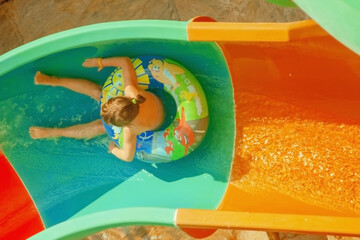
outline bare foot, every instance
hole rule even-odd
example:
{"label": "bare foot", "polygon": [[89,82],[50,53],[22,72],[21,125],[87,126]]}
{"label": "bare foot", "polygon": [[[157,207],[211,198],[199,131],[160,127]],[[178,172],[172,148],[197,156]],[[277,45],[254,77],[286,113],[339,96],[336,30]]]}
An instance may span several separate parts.
{"label": "bare foot", "polygon": [[31,138],[36,139],[47,138],[51,137],[55,137],[55,129],[51,128],[34,127],[30,127],[29,129],[29,133],[31,137]]}
{"label": "bare foot", "polygon": [[56,85],[55,82],[58,78],[54,76],[50,76],[43,74],[39,71],[37,71],[34,77],[34,83],[37,85],[49,85],[54,86]]}

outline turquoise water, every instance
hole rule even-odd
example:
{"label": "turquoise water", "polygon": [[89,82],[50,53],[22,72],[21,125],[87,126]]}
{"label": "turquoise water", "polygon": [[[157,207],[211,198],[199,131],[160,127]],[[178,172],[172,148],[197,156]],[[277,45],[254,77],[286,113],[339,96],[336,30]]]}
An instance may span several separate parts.
{"label": "turquoise water", "polygon": [[[224,58],[215,43],[195,43],[167,40],[128,40],[115,43],[102,42],[94,46],[86,46],[61,52],[36,60],[0,77],[0,144],[5,154],[24,182],[38,209],[47,228],[70,218],[102,210],[134,206],[155,207],[215,209],[221,200],[226,188],[232,161],[235,128],[234,123],[234,109],[232,85]],[[98,103],[88,97],[60,87],[39,86],[33,85],[33,76],[37,70],[50,75],[87,78],[101,85],[113,69],[109,68],[99,72],[95,69],[82,68],[81,64],[85,58],[100,56],[133,56],[152,55],[166,56],[179,62],[192,72],[202,85],[208,101],[210,122],[208,132],[202,144],[190,155],[176,162],[153,165],[137,161],[125,163],[108,154],[107,149],[110,139],[106,136],[85,140],[65,139],[67,138],[33,140],[29,137],[28,130],[30,126],[65,127],[94,120],[99,118]]]}

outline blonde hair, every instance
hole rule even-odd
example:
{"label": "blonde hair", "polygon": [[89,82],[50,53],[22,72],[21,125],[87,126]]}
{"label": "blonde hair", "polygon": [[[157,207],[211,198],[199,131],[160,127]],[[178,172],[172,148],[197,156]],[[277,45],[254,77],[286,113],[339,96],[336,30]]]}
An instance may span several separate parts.
{"label": "blonde hair", "polygon": [[101,108],[101,115],[105,123],[120,127],[125,126],[132,122],[135,119],[139,112],[139,104],[143,103],[146,99],[142,95],[138,94],[135,98],[130,98],[125,96],[121,96],[109,99]]}

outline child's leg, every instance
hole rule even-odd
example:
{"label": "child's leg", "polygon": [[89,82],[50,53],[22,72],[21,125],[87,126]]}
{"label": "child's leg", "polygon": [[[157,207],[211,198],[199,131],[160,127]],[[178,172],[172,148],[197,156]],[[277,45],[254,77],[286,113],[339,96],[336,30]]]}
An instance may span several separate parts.
{"label": "child's leg", "polygon": [[64,137],[80,139],[85,138],[92,138],[99,135],[107,133],[100,119],[99,119],[92,122],[84,124],[80,124],[65,128],[50,128],[34,127],[30,127],[29,131],[31,138],[36,139],[44,138],[59,137]]}
{"label": "child's leg", "polygon": [[45,75],[38,71],[34,77],[34,83],[42,85],[59,86],[65,87],[74,91],[80,93],[87,95],[93,98],[98,101],[100,100],[101,90],[102,90],[102,86],[85,79],[67,78],[60,78],[58,77]]}

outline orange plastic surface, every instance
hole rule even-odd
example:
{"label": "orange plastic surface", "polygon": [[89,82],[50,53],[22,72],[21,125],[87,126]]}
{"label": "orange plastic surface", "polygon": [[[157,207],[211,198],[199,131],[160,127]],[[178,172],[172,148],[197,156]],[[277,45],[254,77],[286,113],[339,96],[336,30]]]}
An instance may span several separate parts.
{"label": "orange plastic surface", "polygon": [[211,19],[203,17],[195,18],[188,24],[188,39],[191,41],[206,41],[229,42],[245,41],[254,42],[286,42],[292,40],[296,40],[308,38],[310,36],[324,36],[328,34],[317,24],[313,20],[309,20],[289,23],[241,23],[221,22],[213,23]]}
{"label": "orange plastic surface", "polygon": [[[233,82],[236,110],[236,135],[234,159],[229,185],[219,209],[229,211],[241,220],[242,212],[252,212],[247,216],[255,222],[234,220],[234,224],[230,223],[227,227],[281,231],[329,233],[360,235],[359,223],[360,213],[360,56],[345,47],[310,20],[296,23],[232,23],[190,22],[188,29],[190,41],[216,41],[226,57]],[[185,210],[185,221],[180,213],[177,222],[180,227],[226,227],[226,214],[212,212],[203,214],[198,212]],[[200,223],[209,213],[210,222]],[[306,223],[303,216],[311,216],[311,220],[307,217]]]}
{"label": "orange plastic surface", "polygon": [[[360,210],[360,120],[360,57],[329,36],[317,37],[281,43],[220,43],[224,53],[227,58],[233,81],[235,94],[237,134],[231,184],[224,198],[222,209],[240,209],[246,198],[251,202],[258,198],[263,199],[263,194],[267,194],[266,204],[259,204],[256,208],[256,212],[278,212],[280,207],[285,213],[309,213],[325,215],[359,216]],[[238,202],[230,201],[231,198],[244,199]],[[287,211],[282,206],[282,202],[287,202]],[[305,203],[299,205],[299,200]],[[270,204],[273,209],[267,209]]]}
{"label": "orange plastic surface", "polygon": [[197,227],[206,229],[210,227],[215,227],[221,229],[237,229],[256,230],[275,231],[284,232],[311,233],[340,235],[356,236],[359,232],[357,228],[360,224],[360,218],[329,217],[323,216],[299,215],[273,214],[255,213],[220,211],[193,209],[178,209],[177,216],[177,225],[182,228],[198,226]]}

